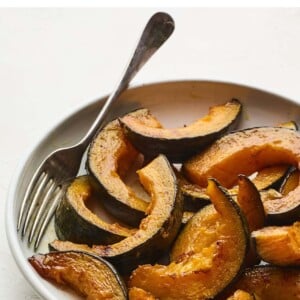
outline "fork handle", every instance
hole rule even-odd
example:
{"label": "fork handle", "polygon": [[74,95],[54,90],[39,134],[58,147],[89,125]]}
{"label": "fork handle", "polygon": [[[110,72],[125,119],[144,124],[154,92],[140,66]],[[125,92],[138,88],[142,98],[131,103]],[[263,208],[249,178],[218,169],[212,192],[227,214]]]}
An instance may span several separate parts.
{"label": "fork handle", "polygon": [[103,125],[109,109],[112,104],[128,86],[130,82],[141,68],[169,37],[172,33],[175,26],[172,17],[166,13],[158,12],[152,16],[146,25],[138,43],[134,53],[128,65],[122,78],[114,92],[109,96],[95,120],[86,134],[79,143],[79,144],[83,145],[84,149],[88,146],[92,138]]}

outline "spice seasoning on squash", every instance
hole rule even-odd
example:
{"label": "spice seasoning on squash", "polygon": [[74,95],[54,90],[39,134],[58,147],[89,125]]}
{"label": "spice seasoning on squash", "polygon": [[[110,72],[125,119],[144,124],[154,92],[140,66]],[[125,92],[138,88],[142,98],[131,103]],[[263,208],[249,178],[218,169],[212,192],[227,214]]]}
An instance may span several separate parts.
{"label": "spice seasoning on squash", "polygon": [[214,205],[209,205],[200,210],[188,223],[178,237],[173,247],[171,254],[171,262],[168,266],[162,265],[142,265],[132,272],[129,283],[129,287],[139,287],[149,292],[161,300],[168,299],[211,299],[232,283],[241,271],[248,248],[248,236],[247,227],[242,214],[238,206],[222,188],[212,179],[210,179],[207,191]]}

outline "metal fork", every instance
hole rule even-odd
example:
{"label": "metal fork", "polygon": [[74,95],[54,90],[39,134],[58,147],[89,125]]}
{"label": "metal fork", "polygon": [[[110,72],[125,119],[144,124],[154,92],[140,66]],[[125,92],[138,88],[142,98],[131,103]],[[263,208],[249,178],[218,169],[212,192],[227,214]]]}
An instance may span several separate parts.
{"label": "metal fork", "polygon": [[120,82],[115,90],[106,101],[96,119],[85,136],[81,140],[80,142],[69,148],[61,148],[53,152],[43,161],[34,174],[28,186],[20,207],[17,225],[17,230],[21,232],[22,239],[28,232],[28,243],[29,247],[34,241],[34,250],[36,251],[47,227],[64,192],[63,183],[77,175],[83,155],[92,138],[99,129],[103,128],[108,111],[112,104],[118,97],[128,86],[130,82],[139,70],[170,36],[174,29],[174,21],[168,14],[160,12],[153,15],[147,23],[127,68]]}

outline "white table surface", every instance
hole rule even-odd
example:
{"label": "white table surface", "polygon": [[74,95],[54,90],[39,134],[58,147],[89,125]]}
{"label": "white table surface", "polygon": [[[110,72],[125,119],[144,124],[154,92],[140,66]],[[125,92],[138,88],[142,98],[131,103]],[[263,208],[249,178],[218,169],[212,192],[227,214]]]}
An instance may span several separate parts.
{"label": "white table surface", "polygon": [[300,102],[300,9],[230,9],[174,9],[151,8],[137,9],[70,8],[62,9],[7,9],[1,8],[0,13],[0,125],[1,132],[0,179],[0,235],[2,239],[0,251],[0,299],[40,299],[22,276],[14,262],[5,237],[4,214],[6,197],[11,179],[18,162],[27,148],[31,146],[47,130],[74,109],[111,91],[125,66],[144,25],[152,13],[161,10],[169,12],[176,20],[176,29],[172,37],[135,78],[134,83],[140,83],[172,79],[211,79],[236,82],[258,87],[280,94]]}

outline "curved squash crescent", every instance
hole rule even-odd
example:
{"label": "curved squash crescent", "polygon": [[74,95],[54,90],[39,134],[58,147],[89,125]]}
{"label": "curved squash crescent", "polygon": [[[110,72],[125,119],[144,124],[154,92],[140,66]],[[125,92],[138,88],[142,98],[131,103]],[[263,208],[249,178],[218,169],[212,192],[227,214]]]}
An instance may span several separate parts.
{"label": "curved squash crescent", "polygon": [[126,135],[131,142],[140,152],[149,157],[154,157],[161,153],[167,156],[171,162],[181,162],[198,152],[206,146],[230,130],[234,129],[239,119],[242,109],[242,105],[237,99],[233,99],[225,104],[210,107],[208,114],[187,126],[171,129],[163,128],[157,119],[152,115],[148,109],[140,109],[121,118],[119,120],[124,130]]}
{"label": "curved squash crescent", "polygon": [[211,179],[208,186],[208,193],[212,200],[214,206],[210,205],[205,207],[201,210],[191,219],[177,239],[172,250],[172,261],[168,266],[162,265],[143,265],[138,267],[132,274],[130,279],[129,286],[141,288],[149,292],[161,300],[168,299],[211,299],[218,294],[234,280],[241,271],[248,248],[248,235],[247,226],[243,216],[238,206],[230,197],[215,181]]}
{"label": "curved squash crescent", "polygon": [[[187,161],[183,166],[183,171],[189,180],[202,186],[206,186],[208,177],[214,177],[224,186],[230,188],[236,181],[239,174],[249,175],[265,167],[281,164],[290,164],[300,169],[300,133],[286,128],[272,127],[258,127],[234,132],[223,137],[218,140],[205,150]],[[296,188],[281,198],[268,201],[264,201],[264,207],[267,214],[267,218],[270,223],[290,223],[299,219],[300,207],[300,181],[298,178],[298,184]]]}

